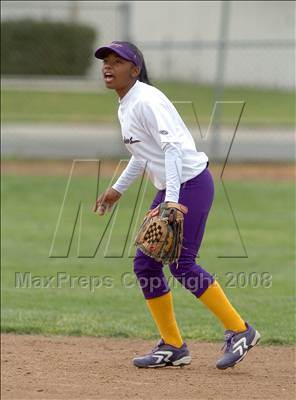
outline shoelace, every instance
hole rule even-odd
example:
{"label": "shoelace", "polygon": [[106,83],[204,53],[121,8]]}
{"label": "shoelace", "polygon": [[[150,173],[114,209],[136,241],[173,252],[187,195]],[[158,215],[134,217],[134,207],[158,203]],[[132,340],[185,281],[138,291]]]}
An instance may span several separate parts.
{"label": "shoelace", "polygon": [[229,333],[225,334],[225,340],[223,345],[221,349],[222,352],[225,348],[226,353],[228,351],[233,341],[234,335],[235,337],[235,332],[227,332]]}
{"label": "shoelace", "polygon": [[163,340],[161,339],[160,339],[152,350],[150,354],[156,351],[160,346],[165,344]]}

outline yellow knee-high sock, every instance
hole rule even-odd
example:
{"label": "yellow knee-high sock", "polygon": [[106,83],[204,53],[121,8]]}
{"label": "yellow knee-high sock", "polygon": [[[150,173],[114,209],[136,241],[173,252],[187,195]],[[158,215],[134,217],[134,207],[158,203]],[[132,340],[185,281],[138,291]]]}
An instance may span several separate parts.
{"label": "yellow knee-high sock", "polygon": [[231,330],[237,332],[241,332],[247,329],[244,321],[230,303],[219,284],[216,280],[199,298],[217,317],[223,324],[226,330]]}
{"label": "yellow knee-high sock", "polygon": [[171,345],[175,347],[182,347],[183,341],[176,321],[173,306],[172,294],[169,292],[164,295],[154,298],[145,300],[149,309],[154,321],[157,326],[161,336],[165,343]]}

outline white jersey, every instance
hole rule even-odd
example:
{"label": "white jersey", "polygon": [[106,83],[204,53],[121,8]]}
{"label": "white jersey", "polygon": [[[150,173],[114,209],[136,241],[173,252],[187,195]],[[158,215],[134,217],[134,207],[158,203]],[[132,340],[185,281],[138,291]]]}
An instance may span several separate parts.
{"label": "white jersey", "polygon": [[198,152],[195,145],[193,138],[176,109],[170,101],[161,91],[154,87],[138,81],[137,81],[128,92],[119,102],[118,116],[121,126],[123,140],[128,150],[132,155],[130,162],[128,178],[123,176],[113,187],[121,192],[131,183],[127,180],[134,180],[141,171],[141,167],[146,163],[146,171],[154,186],[159,190],[166,189],[170,166],[171,164],[165,158],[166,147],[175,146],[178,160],[174,160],[178,165],[176,171],[179,175],[179,182],[182,183],[194,177],[202,172],[206,167],[208,159],[207,155],[203,152]]}

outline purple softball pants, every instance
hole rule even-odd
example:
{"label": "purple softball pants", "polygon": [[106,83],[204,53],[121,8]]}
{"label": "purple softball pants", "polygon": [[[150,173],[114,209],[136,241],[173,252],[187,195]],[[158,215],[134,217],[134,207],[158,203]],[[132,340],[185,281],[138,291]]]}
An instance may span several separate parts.
{"label": "purple softball pants", "polygon": [[[200,297],[208,287],[212,284],[214,280],[213,276],[203,269],[195,262],[202,240],[205,229],[207,219],[214,197],[214,185],[211,173],[210,173],[207,167],[204,171],[195,177],[181,184],[179,198],[179,203],[188,207],[188,212],[184,217],[184,230],[183,245],[180,257],[178,261],[178,267],[175,262],[169,266],[171,273],[184,287],[192,292],[196,297]],[[158,297],[163,295],[170,291],[170,288],[163,272],[163,264],[146,255],[138,249],[137,250],[134,260],[134,271],[136,275],[140,286],[146,299]],[[163,202],[165,198],[165,190],[160,190],[157,193],[151,205],[150,209],[154,208],[159,204]]]}

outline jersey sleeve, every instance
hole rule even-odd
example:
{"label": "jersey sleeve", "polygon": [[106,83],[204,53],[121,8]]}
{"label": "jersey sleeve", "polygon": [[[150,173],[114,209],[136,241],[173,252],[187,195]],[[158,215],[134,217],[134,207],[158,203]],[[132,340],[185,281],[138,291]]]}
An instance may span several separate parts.
{"label": "jersey sleeve", "polygon": [[179,199],[179,194],[181,182],[182,170],[182,151],[180,143],[167,143],[164,150],[165,154],[165,164],[166,186],[166,192],[165,201],[175,202],[178,203]]}
{"label": "jersey sleeve", "polygon": [[142,174],[145,169],[146,165],[145,161],[143,160],[137,159],[133,156],[132,156],[128,164],[114,185],[112,185],[112,188],[122,194],[136,179],[138,176]]}
{"label": "jersey sleeve", "polygon": [[141,119],[145,129],[148,133],[152,135],[155,140],[163,150],[166,143],[174,142],[175,143],[181,143],[181,139],[177,132],[176,125],[178,125],[174,123],[173,110],[170,110],[169,105],[164,102],[160,101],[155,102],[149,101],[151,102],[143,102],[141,105]]}

